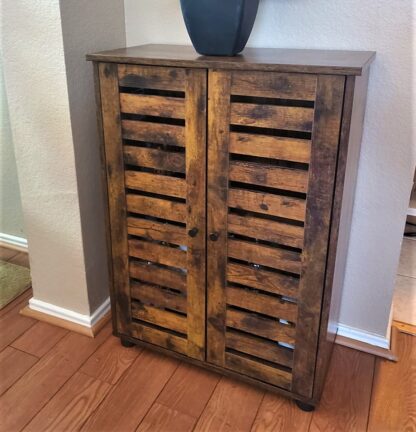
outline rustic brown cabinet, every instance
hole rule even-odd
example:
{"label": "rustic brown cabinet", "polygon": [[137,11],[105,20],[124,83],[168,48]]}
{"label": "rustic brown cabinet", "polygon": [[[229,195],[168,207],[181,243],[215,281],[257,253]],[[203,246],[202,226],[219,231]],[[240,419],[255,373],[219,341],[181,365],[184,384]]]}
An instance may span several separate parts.
{"label": "rustic brown cabinet", "polygon": [[88,59],[94,61],[99,118],[103,137],[103,170],[107,188],[109,256],[112,285],[111,292],[114,332],[121,337],[124,344],[139,343],[282,393],[313,407],[319,400],[335,335],[361,137],[369,65],[375,53],[365,52],[247,49],[241,57],[200,57],[189,47],[147,45],[89,55]]}

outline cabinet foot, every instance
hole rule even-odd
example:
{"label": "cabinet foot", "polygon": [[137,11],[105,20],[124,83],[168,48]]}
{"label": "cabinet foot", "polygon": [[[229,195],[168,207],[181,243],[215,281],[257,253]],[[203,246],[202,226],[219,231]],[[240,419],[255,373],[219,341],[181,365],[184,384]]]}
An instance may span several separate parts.
{"label": "cabinet foot", "polygon": [[124,337],[120,337],[120,341],[122,346],[125,347],[129,348],[134,346],[135,344],[131,342],[125,338]]}
{"label": "cabinet foot", "polygon": [[307,412],[311,412],[315,410],[315,406],[302,402],[298,400],[295,400],[296,405],[303,411]]}

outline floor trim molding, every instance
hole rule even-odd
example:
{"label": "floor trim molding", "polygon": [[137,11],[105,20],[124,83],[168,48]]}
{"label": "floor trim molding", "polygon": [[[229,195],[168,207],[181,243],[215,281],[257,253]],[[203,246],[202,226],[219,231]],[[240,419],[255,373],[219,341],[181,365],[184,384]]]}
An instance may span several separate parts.
{"label": "floor trim molding", "polygon": [[20,237],[4,233],[0,233],[0,246],[3,246],[14,249],[24,252],[28,252],[28,246],[27,239]]}
{"label": "floor trim molding", "polygon": [[108,298],[90,315],[84,315],[55,305],[33,298],[31,298],[28,305],[21,311],[21,314],[27,316],[65,328],[69,330],[89,336],[94,337],[108,321],[111,315],[110,308],[110,299]]}

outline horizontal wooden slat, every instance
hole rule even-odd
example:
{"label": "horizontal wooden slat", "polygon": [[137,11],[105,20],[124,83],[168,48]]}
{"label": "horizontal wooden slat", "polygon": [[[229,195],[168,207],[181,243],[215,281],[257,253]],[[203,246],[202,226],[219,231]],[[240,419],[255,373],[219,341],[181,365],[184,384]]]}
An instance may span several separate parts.
{"label": "horizontal wooden slat", "polygon": [[175,177],[151,173],[127,170],[125,173],[125,184],[127,188],[153,193],[182,198],[186,199],[187,187],[185,179]]}
{"label": "horizontal wooden slat", "polygon": [[142,341],[166,348],[167,349],[175,351],[182,354],[187,354],[187,339],[185,338],[176,336],[164,331],[147,326],[143,324],[133,322],[129,324],[133,337]]}
{"label": "horizontal wooden slat", "polygon": [[228,194],[228,205],[231,207],[274,216],[301,221],[305,221],[306,203],[305,199],[294,198],[262,192],[258,192],[242,189],[230,188]]}
{"label": "horizontal wooden slat", "polygon": [[125,139],[161,144],[183,147],[185,146],[184,127],[180,126],[133,120],[122,120],[121,122],[123,139]]}
{"label": "horizontal wooden slat", "polygon": [[157,266],[153,264],[149,264],[132,260],[129,265],[130,276],[141,281],[163,286],[177,290],[186,293],[186,274],[181,271],[176,271],[172,269],[164,268]]}
{"label": "horizontal wooden slat", "polygon": [[231,124],[249,126],[297,131],[307,132],[311,132],[314,112],[312,108],[293,107],[270,105],[251,104],[241,103],[231,103]]}
{"label": "horizontal wooden slat", "polygon": [[229,213],[228,218],[228,232],[267,241],[275,242],[281,244],[298,248],[302,248],[303,245],[304,229],[305,228],[301,227],[251,216],[241,216],[233,213]]}
{"label": "horizontal wooden slat", "polygon": [[150,240],[164,241],[179,245],[186,245],[187,239],[185,228],[171,224],[159,222],[151,220],[133,217],[127,217],[128,234],[146,238]]}
{"label": "horizontal wooden slat", "polygon": [[227,281],[242,284],[253,288],[257,288],[274,294],[277,294],[297,299],[297,291],[299,283],[299,279],[290,276],[272,272],[269,271],[231,262],[227,263]]}
{"label": "horizontal wooden slat", "polygon": [[131,146],[124,146],[124,160],[127,165],[131,165],[175,172],[185,173],[185,157],[184,153],[167,151],[156,149]]}
{"label": "horizontal wooden slat", "polygon": [[261,358],[268,361],[280,364],[287,367],[291,368],[293,363],[293,350],[279,346],[277,343],[258,338],[253,336],[228,329],[226,333],[226,347],[251,355]]}
{"label": "horizontal wooden slat", "polygon": [[186,268],[186,252],[178,248],[174,248],[154,243],[152,243],[133,239],[129,239],[129,254],[130,256],[149,261],[156,263],[179,268]]}
{"label": "horizontal wooden slat", "polygon": [[144,196],[130,194],[126,194],[127,211],[138,213],[145,215],[173,221],[182,222],[186,222],[186,206],[185,204],[162,199]]}
{"label": "horizontal wooden slat", "polygon": [[297,274],[300,274],[301,268],[301,257],[300,253],[262,245],[238,240],[228,239],[228,256],[232,258],[249,262]]}
{"label": "horizontal wooden slat", "polygon": [[231,161],[229,168],[229,179],[233,181],[275,188],[303,193],[307,193],[308,179],[308,171],[288,168],[282,168],[261,163],[241,161]]}
{"label": "horizontal wooden slat", "polygon": [[138,302],[132,301],[132,317],[162,327],[172,330],[179,333],[186,334],[187,332],[187,321],[185,316],[172,312],[156,308],[148,305],[144,305]]}
{"label": "horizontal wooden slat", "polygon": [[292,378],[292,373],[276,368],[267,365],[232,353],[225,353],[225,367],[233,370],[279,387],[290,390]]}
{"label": "horizontal wooden slat", "polygon": [[308,74],[297,74],[243,71],[232,72],[231,94],[236,95],[241,95],[272,98],[285,99],[304,100],[311,101],[315,100],[317,81],[317,76]]}
{"label": "horizontal wooden slat", "polygon": [[122,113],[135,114],[171,118],[184,119],[184,107],[185,103],[183,98],[150,95],[126,93],[120,93],[120,108]]}
{"label": "horizontal wooden slat", "polygon": [[178,68],[155,67],[145,66],[140,66],[125,64],[119,64],[118,67],[119,86],[138,88],[177,91],[184,91],[185,87],[185,70]]}
{"label": "horizontal wooden slat", "polygon": [[283,301],[275,297],[258,292],[254,292],[248,289],[240,288],[232,286],[226,286],[226,297],[228,305],[236,306],[241,308],[273,317],[286,320],[295,323],[297,318],[297,304]]}
{"label": "horizontal wooden slat", "polygon": [[154,306],[158,308],[166,308],[185,313],[187,309],[187,301],[185,296],[156,286],[142,283],[133,282],[131,285],[131,297],[134,299],[146,304]]}
{"label": "horizontal wooden slat", "polygon": [[304,163],[310,163],[311,145],[310,140],[291,138],[254,134],[230,132],[230,144],[229,149],[230,153],[261,157],[295,162]]}
{"label": "horizontal wooden slat", "polygon": [[293,344],[295,343],[295,327],[288,326],[280,323],[276,320],[264,318],[253,313],[249,313],[241,311],[228,309],[226,313],[226,324],[227,326],[278,342]]}

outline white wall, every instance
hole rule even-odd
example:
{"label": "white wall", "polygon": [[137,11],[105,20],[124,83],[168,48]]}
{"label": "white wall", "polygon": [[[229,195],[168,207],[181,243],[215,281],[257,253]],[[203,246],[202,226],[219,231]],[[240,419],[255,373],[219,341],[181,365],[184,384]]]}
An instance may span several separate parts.
{"label": "white wall", "polygon": [[[341,313],[341,324],[374,333],[383,337],[387,334],[393,288],[415,160],[415,142],[412,133],[416,126],[416,115],[412,108],[412,83],[414,99],[416,95],[412,74],[412,58],[416,53],[412,40],[412,26],[415,22],[412,0],[261,0],[258,16],[248,46],[303,48],[377,50],[377,58],[371,70],[368,102],[350,244]],[[180,12],[179,0],[125,0],[127,46],[149,43],[190,44]]]}
{"label": "white wall", "polygon": [[26,231],[28,237],[34,298],[88,316],[108,295],[103,233],[102,216],[97,129],[91,65],[84,60],[87,52],[124,45],[125,38],[123,0],[78,0],[64,1],[62,5],[62,20],[59,0],[3,0],[1,13],[6,87],[22,197]]}

